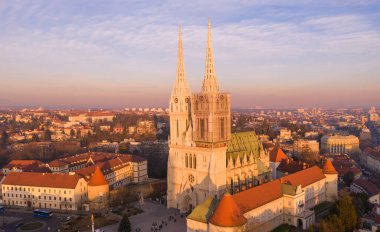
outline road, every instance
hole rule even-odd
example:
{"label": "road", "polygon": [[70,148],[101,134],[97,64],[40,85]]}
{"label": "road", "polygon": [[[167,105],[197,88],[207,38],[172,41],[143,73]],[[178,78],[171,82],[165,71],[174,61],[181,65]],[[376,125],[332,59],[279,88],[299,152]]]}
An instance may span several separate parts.
{"label": "road", "polygon": [[[33,212],[20,212],[10,211],[8,210],[5,215],[7,217],[13,217],[20,218],[20,220],[15,221],[0,227],[1,228],[5,230],[7,232],[12,232],[16,231],[16,224],[20,223],[21,222],[25,223],[34,221],[38,221],[42,222],[46,224],[42,229],[38,230],[38,232],[45,232],[58,231],[67,216],[68,215],[54,215],[50,218],[42,218],[33,216]],[[0,215],[1,218],[3,216],[1,215]]]}

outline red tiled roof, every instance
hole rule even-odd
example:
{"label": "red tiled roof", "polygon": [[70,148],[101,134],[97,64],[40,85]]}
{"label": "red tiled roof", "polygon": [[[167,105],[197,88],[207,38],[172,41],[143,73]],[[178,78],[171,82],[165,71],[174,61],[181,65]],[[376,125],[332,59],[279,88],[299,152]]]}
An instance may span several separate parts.
{"label": "red tiled roof", "polygon": [[335,169],[338,173],[339,175],[343,175],[349,172],[352,172],[354,175],[355,176],[359,175],[361,172],[361,170],[355,167],[341,166],[337,166],[334,164]]}
{"label": "red tiled roof", "polygon": [[301,162],[297,162],[293,160],[289,159],[283,159],[277,168],[277,170],[284,172],[293,173],[297,172],[310,167],[310,165]]}
{"label": "red tiled roof", "polygon": [[5,168],[9,168],[16,167],[21,168],[31,165],[37,165],[42,164],[42,162],[37,160],[13,160],[8,163],[8,164],[3,167]]}
{"label": "red tiled roof", "polygon": [[378,194],[380,191],[379,187],[378,187],[373,183],[370,181],[363,179],[356,179],[358,180],[354,180],[353,184],[359,186],[364,189],[369,196],[372,196]]}
{"label": "red tiled roof", "polygon": [[302,187],[303,188],[309,185],[325,178],[325,176],[322,171],[318,166],[313,166],[313,167],[294,173],[293,174],[282,177],[281,179],[293,185],[294,186],[301,185]]}
{"label": "red tiled roof", "polygon": [[242,212],[245,213],[271,202],[282,197],[283,195],[281,185],[282,183],[286,183],[295,186],[301,185],[303,188],[307,186],[325,178],[325,177],[320,168],[314,165],[313,167],[285,176],[280,179],[275,180],[255,187],[238,193],[232,196],[234,200]]}
{"label": "red tiled roof", "polygon": [[48,163],[49,167],[61,167],[67,165],[68,165],[68,163],[61,160],[54,160]]}
{"label": "red tiled roof", "polygon": [[65,188],[74,189],[81,178],[77,175],[57,173],[55,174],[50,173],[46,173],[24,172],[10,172],[5,178],[3,185],[10,185],[27,186],[42,187],[61,188]]}
{"label": "red tiled roof", "polygon": [[247,221],[240,209],[234,200],[234,197],[232,196],[228,193],[226,193],[222,198],[218,204],[213,214],[210,219],[210,223],[211,223],[218,226],[225,227],[235,227],[244,225]]}
{"label": "red tiled roof", "polygon": [[338,174],[334,167],[332,163],[329,159],[327,159],[324,164],[322,169],[323,171],[323,173],[328,174]]}
{"label": "red tiled roof", "polygon": [[98,166],[97,166],[94,173],[91,177],[88,183],[89,186],[95,186],[108,185],[108,183],[103,174]]}
{"label": "red tiled roof", "polygon": [[270,155],[270,161],[273,162],[281,162],[281,160],[289,158],[287,156],[278,145],[276,146],[271,150]]}
{"label": "red tiled roof", "polygon": [[276,180],[260,185],[238,193],[233,196],[234,200],[242,211],[244,213],[251,211],[251,210],[259,207],[275,200],[282,197],[281,184],[279,180]]}

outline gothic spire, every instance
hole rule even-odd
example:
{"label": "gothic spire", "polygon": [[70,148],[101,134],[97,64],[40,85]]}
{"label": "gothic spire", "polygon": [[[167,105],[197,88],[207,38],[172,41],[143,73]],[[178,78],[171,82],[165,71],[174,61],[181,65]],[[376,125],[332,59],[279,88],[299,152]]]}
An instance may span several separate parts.
{"label": "gothic spire", "polygon": [[186,95],[190,95],[190,88],[188,83],[186,79],[184,62],[184,58],[182,42],[182,37],[181,26],[179,26],[179,33],[178,48],[177,67],[176,80],[173,88],[172,95],[180,95],[184,94]]}
{"label": "gothic spire", "polygon": [[212,46],[211,27],[210,18],[208,21],[208,36],[206,52],[205,77],[204,75],[204,78],[202,88],[202,92],[218,92],[219,90],[219,86],[218,81],[216,77],[215,70],[213,52]]}

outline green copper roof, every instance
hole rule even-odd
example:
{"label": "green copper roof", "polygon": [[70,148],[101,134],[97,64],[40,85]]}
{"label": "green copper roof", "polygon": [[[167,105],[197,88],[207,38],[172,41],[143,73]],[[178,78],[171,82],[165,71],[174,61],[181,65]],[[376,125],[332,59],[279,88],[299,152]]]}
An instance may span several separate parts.
{"label": "green copper roof", "polygon": [[257,165],[258,173],[259,175],[265,173],[271,172],[271,171],[268,166],[267,168],[264,163],[259,159],[257,159]]}
{"label": "green copper roof", "polygon": [[253,157],[255,158],[259,157],[259,153],[260,149],[259,144],[260,142],[255,132],[238,132],[240,133],[235,133],[231,134],[231,140],[228,141],[227,148],[227,158],[232,157],[234,161],[237,157],[243,158],[244,154],[248,156],[251,152],[253,153]]}
{"label": "green copper roof", "polygon": [[292,195],[296,195],[296,191],[297,187],[295,186],[293,186],[289,184],[281,184],[281,186],[283,194]]}
{"label": "green copper roof", "polygon": [[217,199],[212,197],[210,197],[207,199],[202,203],[195,207],[193,211],[191,213],[187,218],[193,220],[205,223],[208,223],[209,217],[211,216],[215,209],[217,205]]}

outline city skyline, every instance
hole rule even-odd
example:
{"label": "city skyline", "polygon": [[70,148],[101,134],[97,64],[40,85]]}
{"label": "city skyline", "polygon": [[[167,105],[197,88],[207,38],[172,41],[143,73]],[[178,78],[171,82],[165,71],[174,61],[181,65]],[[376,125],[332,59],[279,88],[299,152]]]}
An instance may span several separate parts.
{"label": "city skyline", "polygon": [[25,2],[0,2],[0,26],[4,29],[0,37],[0,81],[0,106],[31,107],[90,108],[116,108],[146,106],[153,107],[167,107],[169,96],[175,76],[178,25],[182,25],[186,75],[194,92],[199,92],[203,77],[207,32],[207,17],[212,19],[216,73],[222,90],[232,92],[232,108],[249,108],[255,106],[279,108],[312,107],[351,107],[377,105],[380,100],[380,82],[378,81],[380,50],[379,4],[368,1],[321,1],[319,5],[311,1],[266,1],[242,2],[232,5],[228,0],[222,3],[169,1],[162,3],[112,1],[108,4],[86,2],[86,6],[77,3],[36,1],[32,5]]}

